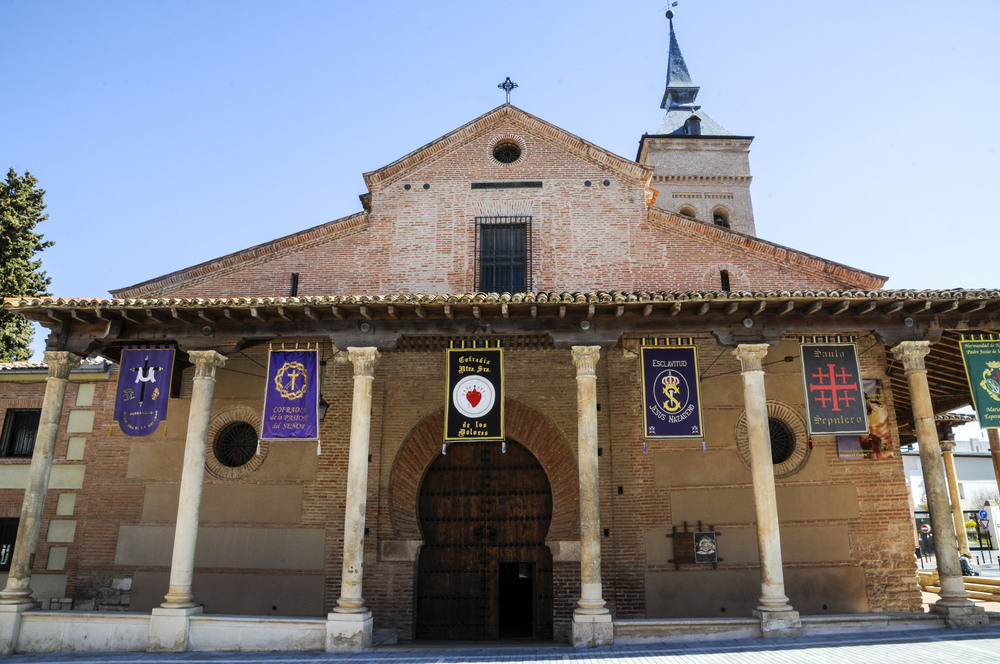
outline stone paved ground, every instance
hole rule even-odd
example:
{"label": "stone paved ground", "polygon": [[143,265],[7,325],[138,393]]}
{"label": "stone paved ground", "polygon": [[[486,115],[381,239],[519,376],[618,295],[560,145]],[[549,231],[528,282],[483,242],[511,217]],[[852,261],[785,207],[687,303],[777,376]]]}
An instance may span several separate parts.
{"label": "stone paved ground", "polygon": [[391,646],[361,653],[340,654],[322,653],[189,653],[172,655],[135,653],[63,653],[51,655],[15,655],[3,659],[5,664],[77,663],[196,664],[314,664],[320,662],[351,664],[613,664],[850,664],[870,662],[881,664],[920,664],[946,662],[1000,663],[1000,626],[974,630],[930,630],[865,633],[792,639],[721,641],[664,645],[624,646],[579,650],[559,645],[536,645],[491,647],[456,645]]}

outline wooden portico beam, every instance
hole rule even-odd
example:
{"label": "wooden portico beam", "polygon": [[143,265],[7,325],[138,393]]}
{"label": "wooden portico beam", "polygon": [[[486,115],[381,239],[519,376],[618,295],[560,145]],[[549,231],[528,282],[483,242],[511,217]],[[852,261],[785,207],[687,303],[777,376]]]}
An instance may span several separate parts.
{"label": "wooden portico beam", "polygon": [[530,294],[526,296],[398,296],[383,298],[257,298],[213,300],[65,301],[53,299],[6,307],[53,329],[62,325],[71,337],[93,340],[106,337],[106,326],[97,323],[120,323],[119,339],[162,339],[202,335],[240,335],[250,339],[346,331],[366,320],[372,327],[412,334],[543,333],[563,325],[576,326],[585,318],[605,333],[695,333],[717,328],[737,328],[749,318],[755,330],[769,330],[773,335],[788,331],[842,333],[907,325],[915,331],[922,329],[1000,329],[1000,292],[906,294],[867,292],[839,296],[823,293],[741,293]]}

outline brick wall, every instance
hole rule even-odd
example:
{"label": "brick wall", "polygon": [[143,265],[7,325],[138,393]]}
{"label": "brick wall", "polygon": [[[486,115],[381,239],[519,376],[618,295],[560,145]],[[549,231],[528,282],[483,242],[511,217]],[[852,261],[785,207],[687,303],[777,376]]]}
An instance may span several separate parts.
{"label": "brick wall", "polygon": [[[731,289],[824,289],[857,287],[857,280],[824,272],[822,265],[806,269],[774,255],[735,244],[724,236],[713,238],[647,216],[644,180],[591,157],[592,152],[570,149],[547,134],[507,118],[483,128],[468,139],[372,184],[370,213],[331,222],[326,232],[307,231],[297,240],[262,248],[247,259],[216,261],[217,268],[142,286],[142,297],[289,296],[292,274],[298,274],[298,295],[471,292],[475,285],[475,220],[476,216],[523,215],[532,217],[532,291],[641,290],[720,290],[720,270],[729,271]],[[500,164],[491,157],[491,145],[504,136],[517,136],[523,145],[522,158],[511,164]],[[472,182],[542,182],[542,188],[471,189]],[[748,193],[745,201],[732,201],[749,217]],[[752,219],[737,227],[752,233]],[[673,200],[662,201],[665,209],[678,209]]]}
{"label": "brick wall", "polygon": [[[698,441],[654,441],[642,450],[637,341],[626,339],[621,347],[602,351],[598,374],[602,549],[605,598],[616,616],[624,618],[649,616],[648,598],[678,573],[664,561],[651,557],[675,521],[673,499],[712,505],[722,491],[751,488],[748,469],[741,479],[675,484],[664,480],[662,460],[685,461],[684,473],[711,476]],[[112,426],[114,379],[98,385],[90,410],[95,413],[93,431],[86,434],[85,477],[72,517],[77,521],[75,541],[66,544],[67,594],[76,608],[128,609],[133,574],[169,571],[169,564],[126,565],[116,561],[122,527],[171,523],[151,518],[150,500],[158,488],[179,482],[178,452],[183,446],[192,371],[184,372],[181,399],[171,401],[167,426],[147,438],[131,439]],[[364,596],[380,626],[395,626],[403,639],[412,637],[416,567],[413,559],[382,557],[382,545],[400,538],[419,538],[412,492],[399,489],[408,484],[418,487],[421,474],[439,450],[439,439],[424,443],[435,450],[406,462],[409,445],[419,442],[421,426],[437,426],[445,396],[444,353],[384,353],[375,370],[366,526]],[[792,533],[815,527],[846,531],[850,555],[807,560],[786,557],[785,570],[857,571],[863,580],[862,596],[844,599],[874,611],[919,610],[912,530],[900,457],[876,461],[839,461],[834,437],[814,437],[810,458],[802,473],[778,480],[778,488],[804,489],[818,505],[846,486],[856,499],[856,516],[797,517],[780,525]],[[205,527],[320,528],[324,534],[322,570],[245,568],[244,573],[310,577],[324,584],[322,613],[332,609],[339,597],[353,368],[326,344],[322,354],[327,360],[322,391],[331,408],[321,428],[322,454],[315,458],[313,443],[270,447],[261,469],[245,478],[227,481],[206,477],[206,484],[238,487],[244,497],[273,486],[301,487],[301,509],[295,523],[202,522]],[[569,351],[506,352],[505,373],[513,430],[546,466],[554,496],[575,492],[576,382]],[[712,370],[704,380],[707,459],[729,459],[738,470],[736,421],[743,409],[738,362],[709,336],[697,337],[703,372],[710,363]],[[219,375],[214,412],[236,407],[258,409],[266,349],[260,346],[233,357]],[[556,636],[568,634],[571,612],[579,593],[578,562],[557,560],[554,566],[554,614]],[[766,367],[767,396],[802,411],[800,365],[779,362]],[[0,404],[39,404],[43,384],[0,384]],[[885,378],[882,349],[869,337],[860,338],[864,376]],[[44,542],[48,522],[56,516],[59,489],[49,492],[35,574],[43,574],[51,543]],[[578,534],[574,504],[567,517],[554,518],[550,537],[572,541]],[[712,524],[723,534],[719,547],[725,559],[727,539],[754,522],[722,519]],[[720,563],[719,572],[755,577],[758,565],[751,560]],[[0,511],[18,515],[22,491],[0,489]],[[136,470],[139,456],[151,454],[164,470],[157,478]],[[63,421],[55,463],[65,465],[69,439]],[[721,573],[703,572],[704,593],[710,596]],[[794,339],[771,351],[775,360],[796,352]],[[293,458],[307,460],[310,470],[281,470]],[[729,615],[748,614],[752,606],[731,605]],[[66,404],[75,404],[77,386],[71,383]],[[196,580],[195,597],[211,605],[212,597],[200,597]],[[690,598],[677,597],[679,607],[690,603]],[[8,466],[26,462],[2,460]]]}

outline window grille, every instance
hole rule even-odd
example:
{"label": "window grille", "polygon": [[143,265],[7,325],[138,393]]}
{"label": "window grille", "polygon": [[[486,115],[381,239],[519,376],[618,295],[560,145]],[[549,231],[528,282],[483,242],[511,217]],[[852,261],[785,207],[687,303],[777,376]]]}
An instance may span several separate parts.
{"label": "window grille", "polygon": [[40,419],[41,409],[8,409],[4,421],[3,431],[0,440],[0,456],[15,457],[28,457],[32,456],[37,431]]}
{"label": "window grille", "polygon": [[213,450],[217,459],[225,466],[232,468],[237,468],[246,464],[255,456],[258,442],[257,432],[251,424],[241,421],[235,421],[228,424],[219,431],[214,441]]}
{"label": "window grille", "polygon": [[9,571],[19,523],[19,519],[15,518],[0,518],[0,571]]}
{"label": "window grille", "polygon": [[772,460],[773,464],[779,464],[784,462],[791,457],[795,447],[795,436],[790,426],[781,420],[773,417],[769,417],[768,422],[772,453]]}
{"label": "window grille", "polygon": [[474,288],[477,292],[516,293],[530,291],[532,272],[532,251],[531,216],[496,216],[494,217],[476,217],[475,250],[475,283]]}

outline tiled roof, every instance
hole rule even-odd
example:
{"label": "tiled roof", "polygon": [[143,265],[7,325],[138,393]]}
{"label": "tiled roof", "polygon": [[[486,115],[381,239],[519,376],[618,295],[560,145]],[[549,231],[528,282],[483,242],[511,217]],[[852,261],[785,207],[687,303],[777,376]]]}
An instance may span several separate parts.
{"label": "tiled roof", "polygon": [[[43,361],[15,361],[13,362],[0,362],[0,373],[39,373],[47,371],[48,365]],[[85,358],[79,367],[73,371],[94,372],[107,372],[113,363],[105,358]]]}
{"label": "tiled roof", "polygon": [[385,294],[277,297],[192,298],[117,299],[99,298],[88,299],[47,297],[41,298],[4,298],[3,309],[22,310],[49,308],[122,309],[133,308],[196,308],[217,307],[240,308],[286,305],[310,306],[327,305],[404,304],[410,305],[508,303],[543,304],[615,304],[698,301],[797,300],[802,299],[904,301],[939,300],[987,300],[1000,299],[1000,289],[955,289],[951,290],[841,290],[693,291],[677,292],[659,291],[541,292],[529,293]]}

